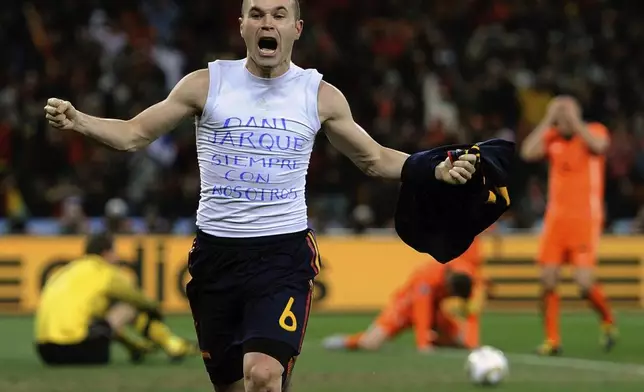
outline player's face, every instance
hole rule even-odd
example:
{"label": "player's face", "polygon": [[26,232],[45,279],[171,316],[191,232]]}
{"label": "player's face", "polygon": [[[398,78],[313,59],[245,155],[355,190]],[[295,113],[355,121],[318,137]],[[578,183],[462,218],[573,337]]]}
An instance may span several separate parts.
{"label": "player's face", "polygon": [[568,138],[568,137],[572,136],[572,128],[569,121],[565,116],[561,115],[560,115],[556,121],[556,129],[558,133],[564,137]]}
{"label": "player's face", "polygon": [[581,116],[581,109],[578,103],[571,97],[564,96],[564,97],[559,98],[559,108],[556,120],[557,131],[564,137],[568,138],[573,135],[573,121],[578,121]]}
{"label": "player's face", "polygon": [[302,20],[296,20],[292,0],[248,0],[248,4],[240,21],[240,31],[245,42],[250,59],[261,68],[271,69],[290,61],[293,45],[301,35],[303,24]]}

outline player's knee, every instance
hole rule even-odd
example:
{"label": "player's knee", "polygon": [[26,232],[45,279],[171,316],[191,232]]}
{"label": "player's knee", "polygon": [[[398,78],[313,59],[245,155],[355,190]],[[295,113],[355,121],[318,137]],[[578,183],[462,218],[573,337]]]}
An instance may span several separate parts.
{"label": "player's knee", "polygon": [[582,296],[586,296],[594,284],[594,280],[593,273],[590,269],[586,268],[580,268],[575,271],[575,280],[581,291]]}
{"label": "player's knee", "polygon": [[117,330],[121,328],[134,321],[137,314],[136,309],[132,306],[128,304],[124,303],[116,303],[108,310],[105,316],[105,319],[110,326],[114,329]]}
{"label": "player's knee", "polygon": [[265,364],[258,364],[251,367],[247,375],[245,376],[250,387],[250,391],[263,391],[270,387],[280,383],[283,369]]}
{"label": "player's knee", "polygon": [[591,280],[580,280],[582,281],[577,281],[577,284],[579,288],[582,298],[587,298],[591,290],[593,285],[593,281]]}
{"label": "player's knee", "polygon": [[275,359],[266,355],[259,354],[246,361],[244,371],[244,377],[246,381],[248,392],[263,391],[277,391],[277,388],[281,388],[281,380],[284,369],[282,365]]}
{"label": "player's knee", "polygon": [[556,289],[558,278],[558,269],[551,267],[546,267],[542,270],[541,277],[541,282],[545,290],[552,290]]}

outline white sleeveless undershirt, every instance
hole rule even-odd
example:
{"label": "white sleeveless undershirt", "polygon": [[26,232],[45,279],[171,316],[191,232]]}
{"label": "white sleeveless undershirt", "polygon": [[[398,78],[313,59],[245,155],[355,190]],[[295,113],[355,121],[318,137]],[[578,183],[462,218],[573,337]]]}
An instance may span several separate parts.
{"label": "white sleeveless undershirt", "polygon": [[209,63],[210,82],[208,96],[202,115],[196,120],[196,142],[201,181],[200,198],[197,214],[197,228],[211,235],[234,238],[267,236],[301,231],[307,229],[307,207],[305,197],[306,175],[315,138],[320,126],[317,106],[318,90],[323,76],[314,69],[303,69],[293,64],[285,74],[277,78],[265,79],[253,75],[247,70],[244,59],[233,61],[219,60]]}

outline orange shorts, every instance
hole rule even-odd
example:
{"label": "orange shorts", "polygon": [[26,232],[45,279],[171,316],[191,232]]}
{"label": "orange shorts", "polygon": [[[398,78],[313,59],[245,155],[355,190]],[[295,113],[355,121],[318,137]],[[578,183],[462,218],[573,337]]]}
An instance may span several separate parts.
{"label": "orange shorts", "polygon": [[578,220],[570,219],[546,219],[540,241],[538,257],[538,262],[543,265],[561,265],[567,263],[580,267],[587,266],[594,266],[597,259],[597,251],[603,226],[601,221]]}

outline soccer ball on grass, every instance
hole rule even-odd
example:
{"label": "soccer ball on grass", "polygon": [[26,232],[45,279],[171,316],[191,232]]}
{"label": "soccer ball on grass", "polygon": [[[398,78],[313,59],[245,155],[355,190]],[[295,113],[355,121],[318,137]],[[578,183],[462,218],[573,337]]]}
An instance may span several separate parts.
{"label": "soccer ball on grass", "polygon": [[509,368],[508,361],[503,352],[495,348],[488,346],[484,346],[475,349],[468,355],[465,368],[470,381],[476,385],[485,386],[493,386],[499,384],[505,379],[509,372]]}

